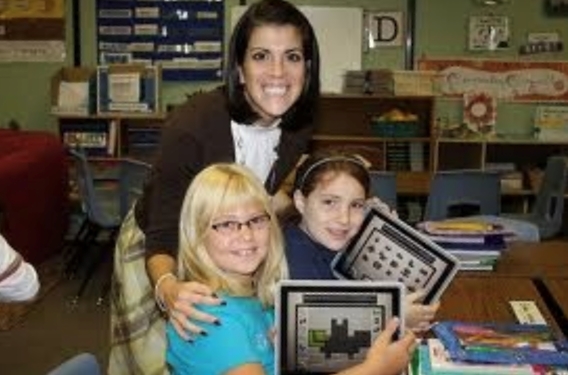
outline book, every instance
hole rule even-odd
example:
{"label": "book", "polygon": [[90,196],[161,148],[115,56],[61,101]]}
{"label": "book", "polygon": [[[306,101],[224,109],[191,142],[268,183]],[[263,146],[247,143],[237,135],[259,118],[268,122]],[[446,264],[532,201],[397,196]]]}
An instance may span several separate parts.
{"label": "book", "polygon": [[509,364],[535,364],[557,366],[568,366],[568,354],[563,347],[556,345],[556,338],[551,329],[546,325],[503,323],[469,323],[457,321],[444,321],[434,325],[432,329],[436,336],[443,344],[453,361],[460,361]]}
{"label": "book", "polygon": [[436,221],[427,221],[418,224],[418,228],[428,235],[453,236],[461,236],[465,237],[470,236],[493,235],[502,234],[500,235],[508,236],[512,234],[499,224],[490,223],[482,220],[464,218],[462,219],[451,219]]}
{"label": "book", "polygon": [[428,339],[425,348],[421,349],[426,351],[421,358],[425,363],[426,368],[429,368],[432,375],[457,375],[461,374],[474,375],[532,375],[536,374],[535,369],[530,365],[498,364],[474,363],[467,362],[453,361],[440,340],[436,339]]}

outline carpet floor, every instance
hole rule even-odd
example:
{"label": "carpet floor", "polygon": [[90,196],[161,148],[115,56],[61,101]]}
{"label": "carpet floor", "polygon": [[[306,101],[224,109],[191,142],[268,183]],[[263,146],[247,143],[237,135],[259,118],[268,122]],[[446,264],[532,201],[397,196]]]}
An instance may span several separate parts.
{"label": "carpet floor", "polygon": [[44,375],[63,361],[81,352],[90,352],[96,356],[104,370],[107,364],[109,335],[109,310],[108,303],[100,306],[96,304],[101,286],[106,275],[104,267],[101,267],[77,304],[73,305],[71,301],[79,286],[82,275],[72,280],[62,280],[52,285],[50,290],[26,313],[24,318],[7,331],[0,331],[0,375]]}

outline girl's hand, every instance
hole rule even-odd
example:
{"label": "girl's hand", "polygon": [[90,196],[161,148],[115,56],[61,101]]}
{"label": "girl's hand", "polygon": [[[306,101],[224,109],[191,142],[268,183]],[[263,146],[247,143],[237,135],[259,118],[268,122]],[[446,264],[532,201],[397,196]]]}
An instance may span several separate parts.
{"label": "girl's hand", "polygon": [[424,296],[424,291],[418,291],[406,295],[404,300],[405,306],[405,319],[406,327],[416,333],[428,331],[430,328],[437,312],[440,306],[440,301],[430,305],[425,305],[420,303]]}
{"label": "girl's hand", "polygon": [[201,311],[195,307],[196,304],[213,305],[219,305],[224,304],[222,300],[218,298],[208,286],[197,282],[181,282],[173,277],[166,280],[160,284],[158,292],[164,303],[170,320],[178,334],[187,340],[191,339],[188,333],[197,334],[204,334],[204,329],[190,321],[195,320],[215,324],[220,324],[217,318]]}
{"label": "girl's hand", "polygon": [[367,208],[373,208],[380,211],[385,213],[395,218],[398,218],[398,215],[396,211],[396,208],[392,208],[387,204],[381,200],[377,197],[372,197],[370,198],[365,201]]}
{"label": "girl's hand", "polygon": [[368,371],[364,371],[364,373],[386,375],[397,375],[403,372],[407,367],[411,359],[416,346],[416,338],[412,332],[407,332],[400,340],[393,342],[391,338],[399,327],[400,322],[398,318],[393,318],[387,324],[384,330],[375,341],[369,350],[366,358],[363,364]]}

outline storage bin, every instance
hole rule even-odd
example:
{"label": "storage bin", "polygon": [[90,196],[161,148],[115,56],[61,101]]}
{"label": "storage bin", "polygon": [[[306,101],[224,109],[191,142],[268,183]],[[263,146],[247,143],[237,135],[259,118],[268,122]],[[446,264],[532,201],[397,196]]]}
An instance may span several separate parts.
{"label": "storage bin", "polygon": [[426,136],[426,128],[417,121],[377,121],[373,120],[371,124],[373,135],[380,137],[404,138],[421,137]]}

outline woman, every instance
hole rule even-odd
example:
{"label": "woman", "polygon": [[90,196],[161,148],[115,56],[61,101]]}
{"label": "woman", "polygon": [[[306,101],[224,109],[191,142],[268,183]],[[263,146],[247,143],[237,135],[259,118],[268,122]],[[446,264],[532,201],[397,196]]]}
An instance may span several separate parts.
{"label": "woman", "polygon": [[[286,276],[286,262],[284,258],[282,235],[268,196],[257,178],[247,169],[234,164],[216,164],[205,169],[193,180],[183,204],[180,221],[179,277],[194,280],[208,286],[225,301],[224,306],[201,306],[222,319],[222,325],[208,327],[207,334],[195,337],[189,342],[179,335],[172,325],[168,325],[168,344],[167,359],[175,375],[239,375],[274,375],[274,351],[269,335],[274,319],[273,311],[276,283]],[[343,375],[375,375],[398,374],[407,367],[414,344],[414,335],[408,334],[395,344],[389,342],[397,326],[395,321],[390,322],[371,348],[362,363],[342,371]]]}
{"label": "woman", "polygon": [[167,373],[163,356],[165,349],[164,320],[154,301],[154,296],[182,337],[188,337],[187,331],[200,331],[186,316],[193,316],[208,322],[217,321],[213,316],[195,311],[192,304],[200,302],[219,304],[220,300],[212,296],[208,288],[193,282],[180,282],[175,276],[178,241],[178,220],[184,193],[195,175],[211,163],[235,161],[252,169],[271,195],[275,195],[284,179],[306,149],[311,135],[313,114],[319,93],[319,55],[317,42],[311,25],[297,8],[284,0],[263,0],[250,6],[235,27],[230,41],[224,87],[209,93],[196,95],[172,114],[164,128],[159,154],[151,179],[133,213],[125,220],[116,246],[114,282],[111,299],[112,308],[111,325],[112,344],[109,374],[152,374]]}
{"label": "woman", "polygon": [[[352,154],[334,150],[325,150],[315,153],[305,160],[297,170],[294,186],[293,200],[300,217],[298,224],[287,225],[285,229],[286,253],[291,279],[336,279],[331,269],[331,262],[338,252],[343,250],[358,231],[364,219],[366,205],[380,202],[368,200],[370,181],[366,163],[360,158]],[[428,306],[418,302],[423,295],[420,291],[406,295],[406,327],[419,332],[428,329],[439,307],[438,303]]]}

